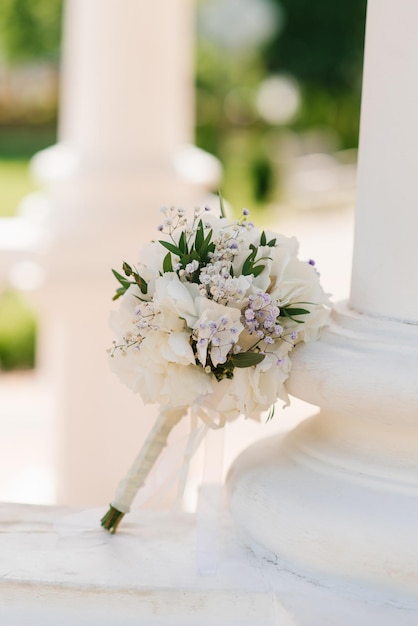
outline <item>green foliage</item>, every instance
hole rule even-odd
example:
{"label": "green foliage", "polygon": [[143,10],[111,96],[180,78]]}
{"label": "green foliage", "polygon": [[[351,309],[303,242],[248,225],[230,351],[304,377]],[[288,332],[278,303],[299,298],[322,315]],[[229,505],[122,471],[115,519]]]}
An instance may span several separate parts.
{"label": "green foliage", "polygon": [[62,0],[0,0],[0,45],[3,55],[9,60],[15,62],[37,58],[58,58],[61,30]]}
{"label": "green foliage", "polygon": [[56,135],[55,128],[49,126],[37,128],[10,128],[0,127],[0,216],[4,217],[14,215],[21,200],[30,193],[36,190],[37,186],[31,176],[29,169],[29,158],[38,151],[54,143]]}
{"label": "green foliage", "polygon": [[[259,248],[250,243],[250,253],[245,260],[243,264],[242,270],[242,275],[252,275],[256,278],[265,269],[265,265],[261,262],[271,257],[261,257],[257,258],[258,250]],[[264,246],[273,247],[276,245],[276,237],[268,242],[266,236],[265,231],[262,231],[260,238],[260,246]]]}
{"label": "green foliage", "polygon": [[35,190],[35,184],[30,180],[28,165],[27,161],[9,161],[0,159],[0,184],[1,190],[0,217],[4,217],[13,216],[19,203],[26,195]]}
{"label": "green foliage", "polygon": [[281,310],[281,315],[288,318],[297,323],[304,323],[304,320],[300,320],[295,317],[296,316],[310,314],[310,311],[306,309],[292,306],[289,306],[285,307],[281,307],[280,312]]}
{"label": "green foliage", "polygon": [[255,157],[252,161],[250,169],[250,176],[251,174],[254,197],[257,202],[264,202],[269,198],[274,187],[275,178],[274,169],[270,159],[265,155],[260,155],[259,157]]}
{"label": "green foliage", "polygon": [[[213,262],[213,254],[216,250],[216,243],[212,240],[213,234],[213,229],[205,225],[199,214],[195,216],[191,230],[182,229],[178,238],[173,238],[173,233],[181,227],[180,223],[171,227],[169,233],[172,241],[161,240],[157,242],[168,252],[163,259],[160,274],[174,271],[184,280],[201,285],[200,278],[201,270]],[[218,381],[233,378],[235,368],[245,368],[255,366],[264,360],[265,354],[260,352],[258,345],[258,340],[254,345],[246,351],[230,354],[224,363],[213,364],[208,354],[204,367],[209,369]],[[259,251],[259,247],[272,247],[276,246],[276,238],[268,240],[265,231],[261,231],[259,246],[249,244],[250,252],[245,260],[241,271],[242,275],[249,275],[258,276],[266,267],[263,261],[271,257],[262,256],[257,258]],[[112,299],[117,299],[125,294],[131,286],[136,284],[144,295],[148,293],[148,283],[125,261],[122,268],[125,276],[115,270],[111,270],[120,285]],[[310,312],[297,308],[288,308],[285,316],[295,321],[294,315],[299,315]],[[196,360],[196,365],[201,366],[197,353],[197,343],[193,335],[190,341]],[[123,346],[115,346],[112,350],[112,357],[116,349],[125,349],[139,344],[135,339]],[[225,213],[221,194],[219,192],[220,212],[220,217],[224,217]],[[230,275],[235,276],[231,262]],[[245,223],[247,217],[243,217],[241,225]],[[208,292],[207,298],[212,298]],[[162,224],[160,230],[164,232]]]}
{"label": "green foliage", "polygon": [[211,228],[205,237],[203,221],[200,219],[194,232],[194,241],[188,241],[185,231],[182,231],[177,245],[173,243],[163,240],[159,240],[160,244],[169,251],[164,260],[163,271],[173,271],[171,253],[176,256],[181,269],[185,269],[187,265],[193,261],[197,261],[199,265],[198,269],[192,274],[191,282],[198,282],[200,268],[210,262],[210,255],[216,247],[212,241],[213,232]]}
{"label": "green foliage", "polygon": [[237,54],[229,49],[228,53],[213,41],[200,37],[197,42],[196,72],[196,141],[198,145],[218,156],[226,168],[222,187],[224,195],[234,206],[241,207],[251,205],[252,209],[261,208],[280,195],[280,187],[283,174],[278,163],[274,161],[274,144],[278,144],[285,129],[281,126],[273,127],[259,117],[255,105],[257,89],[265,77],[275,73],[293,76],[299,85],[301,97],[301,105],[296,116],[287,126],[299,133],[315,129],[331,129],[336,139],[336,149],[356,148],[358,140],[366,0],[316,0],[269,0],[278,6],[283,17],[281,27],[269,43]]}
{"label": "green foliage", "polygon": [[[0,187],[1,191],[0,212],[1,217],[11,216],[15,214],[19,202],[28,194],[35,190],[36,186],[30,177],[28,158],[37,151],[53,143],[55,138],[55,130],[49,127],[40,129],[6,128],[0,128]],[[9,370],[30,368],[34,366],[35,358],[36,332],[36,321],[33,313],[23,299],[13,291],[7,291],[0,295],[0,369]]]}
{"label": "green foliage", "polygon": [[306,86],[321,88],[324,92],[343,93],[359,89],[363,55],[366,0],[343,0],[339,2],[332,0],[275,0],[281,7],[284,14],[285,26],[265,48],[265,56],[267,69],[274,72],[283,72],[293,75]]}
{"label": "green foliage", "polygon": [[36,321],[32,311],[22,298],[14,291],[9,290],[0,295],[0,369],[7,370],[29,368],[34,367],[35,355]]}
{"label": "green foliage", "polygon": [[265,355],[258,352],[241,352],[230,356],[230,360],[234,367],[245,368],[256,365],[260,363],[265,359]]}
{"label": "green foliage", "polygon": [[361,82],[363,58],[366,0],[343,0],[339,2],[332,0],[275,0],[281,7],[284,15],[285,27],[273,40],[268,43],[263,52],[268,72],[290,74],[298,80],[302,93],[302,106],[298,116],[293,125],[296,131],[323,126],[331,127],[338,135],[341,148],[356,148],[358,141]]}
{"label": "green foliage", "polygon": [[133,280],[128,280],[119,273],[116,270],[112,269],[112,273],[121,285],[116,291],[116,292],[112,299],[116,300],[120,297],[126,293],[130,286],[136,284],[139,288],[142,294],[147,294],[148,286],[145,280],[128,264],[125,261],[123,264],[123,271],[127,277],[133,277]]}
{"label": "green foliage", "polygon": [[41,125],[29,124],[31,125],[13,126],[0,126],[0,160],[3,161],[11,159],[14,160],[27,161],[38,151],[56,143],[56,131],[55,124]]}

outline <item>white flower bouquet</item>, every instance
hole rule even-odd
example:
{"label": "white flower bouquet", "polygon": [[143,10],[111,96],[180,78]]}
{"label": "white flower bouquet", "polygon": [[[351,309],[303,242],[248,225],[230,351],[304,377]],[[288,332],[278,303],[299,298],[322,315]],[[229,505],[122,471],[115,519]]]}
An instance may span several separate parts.
{"label": "white flower bouquet", "polygon": [[291,368],[290,353],[296,344],[316,339],[328,316],[328,298],[321,287],[314,262],[298,259],[298,240],[255,228],[245,209],[241,220],[231,221],[225,218],[221,202],[221,217],[212,216],[209,207],[195,209],[190,219],[181,208],[162,209],[164,217],[159,227],[160,237],[142,247],[137,267],[123,263],[124,276],[112,270],[120,285],[114,298],[122,297],[120,309],[111,318],[117,337],[109,351],[113,368],[123,382],[140,394],[145,403],[160,403],[160,415],[141,452],[127,476],[120,484],[116,496],[101,524],[108,530],[114,532],[165,445],[171,428],[189,411],[211,427],[218,428],[240,415],[258,420],[279,399],[289,403],[285,383]]}

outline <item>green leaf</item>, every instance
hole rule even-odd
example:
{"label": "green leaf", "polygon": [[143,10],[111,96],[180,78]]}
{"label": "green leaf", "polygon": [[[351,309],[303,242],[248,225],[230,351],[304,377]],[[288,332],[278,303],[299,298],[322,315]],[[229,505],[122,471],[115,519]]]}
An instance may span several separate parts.
{"label": "green leaf", "polygon": [[163,272],[173,272],[173,268],[172,264],[171,253],[169,252],[166,253],[168,254],[164,257],[163,264]]}
{"label": "green leaf", "polygon": [[260,238],[260,244],[261,246],[265,246],[267,242],[266,237],[265,231],[262,231]]}
{"label": "green leaf", "polygon": [[200,261],[200,257],[196,250],[192,250],[190,253],[185,255],[181,257],[181,265],[184,270],[185,266],[190,263],[194,260]]}
{"label": "green leaf", "polygon": [[277,239],[275,238],[273,239],[271,239],[267,244],[267,246],[271,247],[275,247],[276,245]]}
{"label": "green leaf", "polygon": [[186,235],[184,231],[182,231],[179,241],[179,242],[178,246],[180,250],[182,255],[188,254],[188,248],[187,244]]}
{"label": "green leaf", "polygon": [[123,287],[121,287],[117,289],[115,294],[114,295],[112,299],[114,301],[118,299],[120,297],[124,295],[125,292],[126,294],[127,289]]}
{"label": "green leaf", "polygon": [[257,249],[252,246],[252,244],[249,246],[253,248],[251,252],[245,260],[243,264],[242,270],[242,274],[244,275],[248,275],[252,273],[252,268],[255,258],[257,251]]}
{"label": "green leaf", "polygon": [[204,236],[204,229],[202,220],[200,220],[198,224],[198,225],[195,238],[195,250],[200,254],[201,249],[204,242],[205,237]]}
{"label": "green leaf", "polygon": [[139,288],[143,294],[147,294],[148,286],[146,282],[138,273],[134,272],[130,266],[124,262],[123,267],[125,273],[129,276],[133,275],[134,281],[129,281],[115,270],[112,269],[112,272],[115,277],[122,286],[122,287],[117,289],[116,293],[113,299],[117,299],[122,295],[129,289],[130,285],[136,284]]}
{"label": "green leaf", "polygon": [[202,260],[206,258],[208,252],[213,252],[215,248],[214,244],[211,241],[213,230],[211,229],[208,234],[204,240],[200,249],[200,256]]}
{"label": "green leaf", "polygon": [[159,243],[168,250],[174,254],[178,256],[181,256],[182,252],[181,251],[178,247],[171,243],[163,240],[159,240]]}
{"label": "green leaf", "polygon": [[265,269],[265,265],[256,265],[258,266],[253,266],[251,272],[249,273],[253,274],[254,277],[256,277],[261,274],[264,269]]}
{"label": "green leaf", "polygon": [[132,268],[128,263],[124,262],[123,263],[123,271],[125,272],[126,276],[131,276],[133,272]]}
{"label": "green leaf", "polygon": [[311,313],[310,312],[310,311],[305,309],[299,308],[290,307],[280,308],[280,315],[288,318],[297,323],[302,324],[304,323],[304,320],[299,320],[294,317],[294,316],[299,315],[303,315]]}
{"label": "green leaf", "polygon": [[112,272],[115,277],[118,281],[125,289],[129,288],[129,285],[132,283],[124,277],[115,270],[113,269],[112,268]]}
{"label": "green leaf", "polygon": [[270,407],[269,412],[266,420],[267,422],[269,421],[274,417],[275,411],[275,406],[274,404]]}
{"label": "green leaf", "polygon": [[254,366],[260,363],[265,359],[265,355],[255,352],[242,352],[231,356],[230,359],[234,367],[243,368]]}
{"label": "green leaf", "polygon": [[134,274],[135,281],[140,290],[143,294],[147,294],[148,289],[148,285],[144,279],[140,276],[138,274]]}
{"label": "green leaf", "polygon": [[301,308],[286,307],[281,309],[281,313],[289,317],[299,315],[303,315],[308,314],[311,312],[309,310]]}

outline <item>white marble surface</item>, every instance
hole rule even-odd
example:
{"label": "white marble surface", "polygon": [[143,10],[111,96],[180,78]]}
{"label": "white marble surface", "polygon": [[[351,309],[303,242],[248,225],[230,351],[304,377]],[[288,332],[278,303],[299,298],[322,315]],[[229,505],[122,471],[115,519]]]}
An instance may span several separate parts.
{"label": "white marble surface", "polygon": [[102,510],[93,509],[82,511],[61,508],[5,504],[0,506],[0,623],[9,626],[89,626],[96,625],[209,626],[216,624],[239,626],[258,624],[265,626],[417,626],[418,608],[398,603],[395,598],[386,603],[372,590],[350,588],[308,578],[301,573],[295,573],[275,555],[247,549],[244,537],[238,534],[226,512],[222,512],[219,530],[218,572],[213,575],[199,575],[196,560],[196,523],[194,515],[170,512],[135,512],[125,518],[118,534],[111,536],[99,527],[99,520]]}

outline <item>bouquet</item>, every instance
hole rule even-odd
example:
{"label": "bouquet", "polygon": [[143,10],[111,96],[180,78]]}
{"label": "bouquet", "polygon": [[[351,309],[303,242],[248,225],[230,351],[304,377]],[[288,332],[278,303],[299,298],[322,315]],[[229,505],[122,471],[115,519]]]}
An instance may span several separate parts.
{"label": "bouquet", "polygon": [[145,403],[160,403],[160,415],[127,477],[120,483],[116,496],[101,524],[108,530],[114,532],[165,445],[171,429],[188,412],[216,429],[241,415],[258,420],[269,409],[272,417],[275,401],[289,402],[285,384],[291,368],[290,352],[299,343],[315,340],[328,317],[328,298],[321,287],[314,261],[298,259],[298,240],[259,229],[248,219],[249,213],[245,208],[241,220],[230,221],[225,217],[221,201],[221,216],[214,216],[208,207],[195,209],[189,218],[182,208],[162,209],[163,219],[158,227],[159,237],[142,247],[137,265],[123,264],[123,274],[112,270],[120,285],[113,299],[121,298],[120,309],[112,315],[111,322],[117,337],[109,351],[112,367],[123,382],[140,395]]}

